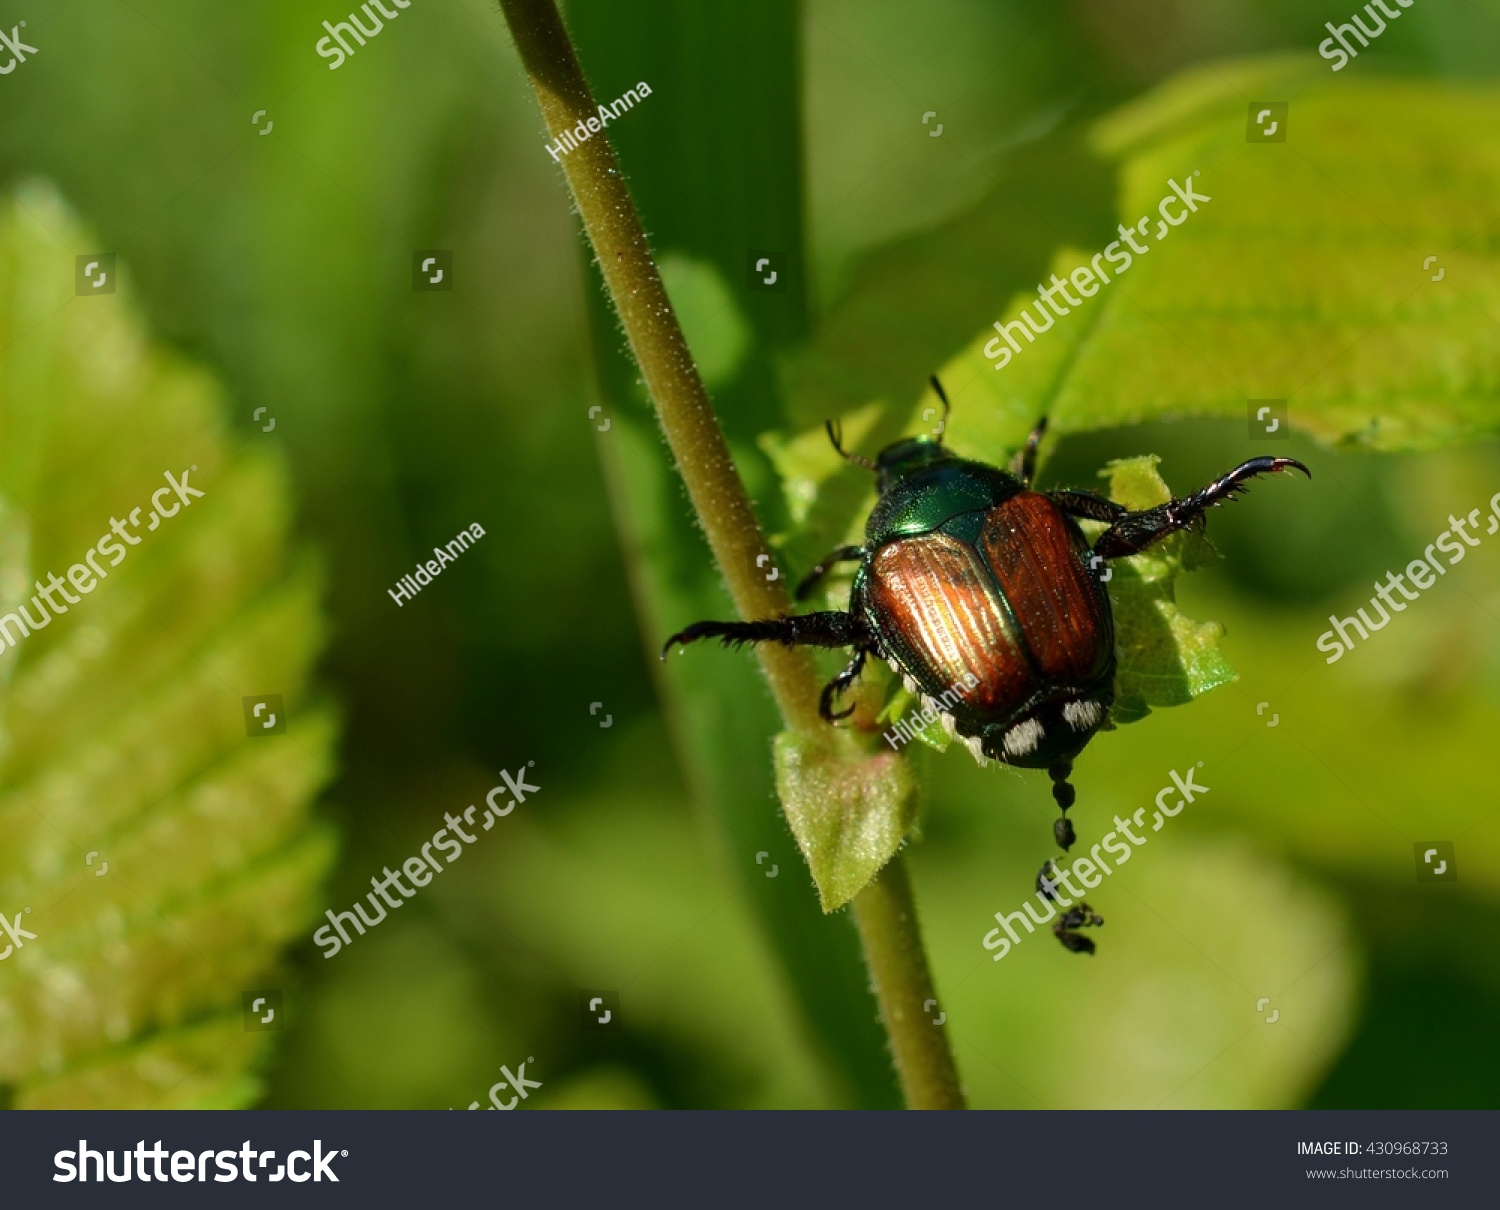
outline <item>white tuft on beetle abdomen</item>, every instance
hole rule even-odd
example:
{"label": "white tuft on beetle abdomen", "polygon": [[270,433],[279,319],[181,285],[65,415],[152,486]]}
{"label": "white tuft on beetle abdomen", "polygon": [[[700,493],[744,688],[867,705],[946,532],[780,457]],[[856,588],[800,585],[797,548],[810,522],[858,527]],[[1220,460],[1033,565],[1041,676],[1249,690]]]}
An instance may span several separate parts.
{"label": "white tuft on beetle abdomen", "polygon": [[1077,731],[1086,731],[1096,726],[1102,715],[1102,709],[1097,702],[1086,700],[1077,700],[1065,704],[1062,711],[1065,720],[1071,728]]}
{"label": "white tuft on beetle abdomen", "polygon": [[1042,724],[1036,719],[1027,719],[1013,727],[1005,733],[1002,742],[1003,751],[1011,757],[1024,756],[1036,749],[1044,732]]}

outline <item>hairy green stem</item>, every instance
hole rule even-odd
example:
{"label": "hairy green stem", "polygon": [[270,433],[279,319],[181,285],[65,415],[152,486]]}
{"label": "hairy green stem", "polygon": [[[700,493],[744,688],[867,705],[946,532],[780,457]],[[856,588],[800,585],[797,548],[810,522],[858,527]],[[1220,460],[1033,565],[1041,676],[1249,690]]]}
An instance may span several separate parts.
{"label": "hairy green stem", "polygon": [[[656,267],[639,217],[609,139],[600,131],[560,159],[596,259],[695,510],[737,610],[743,618],[774,617],[792,612],[781,578],[768,582],[755,560],[769,550]],[[554,0],[503,0],[501,5],[540,105],[552,139],[597,115],[596,107]],[[767,644],[756,649],[780,712],[791,728],[811,732],[817,725],[814,666],[805,652]]]}
{"label": "hairy green stem", "polygon": [[851,903],[906,1102],[909,1108],[961,1109],[965,1107],[951,1051],[938,1007],[928,966],[922,947],[914,899],[904,862],[898,853]]}
{"label": "hairy green stem", "polygon": [[[738,613],[745,619],[783,616],[792,610],[781,578],[767,582],[755,559],[770,552],[660,277],[636,209],[610,141],[601,130],[561,157],[561,164],[606,285],[696,513]],[[931,981],[904,866],[899,853],[852,904],[908,1106],[915,1108],[962,1106],[946,1036],[910,1006],[931,997]],[[597,109],[554,0],[501,0],[501,7],[538,100],[550,139],[597,115]],[[756,652],[784,722],[792,730],[810,734],[822,725],[817,714],[819,687],[813,663],[805,651],[767,643]]]}

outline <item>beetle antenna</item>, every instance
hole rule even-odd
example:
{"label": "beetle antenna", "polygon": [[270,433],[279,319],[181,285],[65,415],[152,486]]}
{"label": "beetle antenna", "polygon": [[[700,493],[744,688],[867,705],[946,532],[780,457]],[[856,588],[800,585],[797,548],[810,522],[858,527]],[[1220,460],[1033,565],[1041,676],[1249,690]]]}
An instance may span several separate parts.
{"label": "beetle antenna", "polygon": [[841,426],[832,420],[825,420],[825,427],[831,442],[835,449],[843,459],[873,472],[878,469],[875,463],[862,455],[845,451],[842,445],[841,432]]}
{"label": "beetle antenna", "polygon": [[951,409],[951,404],[937,376],[934,374],[929,377],[931,385],[943,404],[943,419],[937,442],[942,444],[942,434],[946,429]]}

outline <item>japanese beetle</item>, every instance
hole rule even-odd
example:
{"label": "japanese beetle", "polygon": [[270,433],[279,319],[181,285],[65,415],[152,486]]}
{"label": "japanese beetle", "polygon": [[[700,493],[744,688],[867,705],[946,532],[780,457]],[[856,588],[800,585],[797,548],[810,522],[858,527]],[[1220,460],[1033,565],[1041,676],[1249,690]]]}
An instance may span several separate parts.
{"label": "japanese beetle", "polygon": [[[810,570],[795,592],[800,601],[839,562],[858,561],[847,612],[832,611],[746,622],[700,621],[671,636],[661,650],[715,636],[728,645],[759,642],[851,648],[854,656],[821,694],[820,715],[831,723],[853,711],[834,712],[835,699],[856,681],[869,655],[886,660],[908,689],[940,712],[945,729],[965,742],[977,760],[1048,770],[1061,815],[1053,827],[1056,840],[1065,851],[1076,837],[1065,812],[1073,805],[1072,762],[1109,719],[1116,662],[1113,620],[1103,564],[1136,554],[1169,535],[1201,523],[1207,509],[1232,499],[1256,475],[1294,468],[1311,477],[1301,462],[1285,457],[1252,458],[1187,497],[1136,513],[1087,490],[1031,491],[1038,445],[1047,427],[1043,417],[1006,470],[951,455],[937,437],[908,437],[886,446],[874,461],[843,449],[838,430],[828,422],[829,437],[840,456],[875,473],[878,499],[867,521],[864,546],[841,546]],[[1093,944],[1068,929],[1097,921],[1083,904],[1057,923],[1058,936],[1072,950],[1092,950]],[[1074,518],[1092,519],[1109,525],[1090,547]],[[935,376],[931,381],[948,415],[948,398]],[[1049,862],[1038,882],[1050,896]]]}

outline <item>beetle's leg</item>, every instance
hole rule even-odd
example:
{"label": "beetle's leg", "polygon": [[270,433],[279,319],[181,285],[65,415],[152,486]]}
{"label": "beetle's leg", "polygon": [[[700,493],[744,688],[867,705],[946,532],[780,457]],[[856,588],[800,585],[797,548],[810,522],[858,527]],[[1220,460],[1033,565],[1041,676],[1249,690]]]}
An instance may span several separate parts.
{"label": "beetle's leg", "polygon": [[1233,498],[1236,493],[1246,490],[1246,482],[1257,475],[1295,468],[1311,478],[1310,471],[1301,463],[1291,458],[1266,456],[1249,460],[1187,497],[1138,512],[1128,512],[1118,517],[1094,544],[1093,552],[1106,559],[1133,555],[1171,534],[1186,528],[1198,521],[1208,509]]}
{"label": "beetle's leg", "polygon": [[849,716],[854,712],[854,707],[835,713],[832,709],[834,699],[845,691],[859,677],[868,654],[868,649],[860,646],[848,665],[832,680],[825,686],[820,697],[819,714],[824,721],[831,723]]}
{"label": "beetle's leg", "polygon": [[[1045,494],[1069,516],[1109,523],[1113,523],[1128,515],[1128,510],[1122,505],[1091,492],[1073,489],[1062,489]],[[1110,577],[1109,569],[1099,570],[1104,561],[1103,557],[1090,551],[1088,557],[1089,570],[1103,582]]]}
{"label": "beetle's leg", "polygon": [[1086,903],[1079,903],[1071,909],[1059,916],[1053,925],[1053,933],[1064,947],[1075,953],[1094,953],[1096,948],[1094,941],[1072,930],[1084,927],[1103,925],[1104,920],[1093,912]]}
{"label": "beetle's leg", "polygon": [[[1086,903],[1078,902],[1065,912],[1060,912],[1053,925],[1054,934],[1063,946],[1073,952],[1095,953],[1095,942],[1071,930],[1104,924],[1103,918],[1096,915]],[[1050,859],[1042,865],[1036,880],[1036,886],[1039,894],[1055,902],[1059,901],[1058,889],[1059,881],[1054,874],[1056,863]]]}
{"label": "beetle's leg", "polygon": [[801,601],[805,599],[828,572],[838,563],[861,559],[865,553],[861,547],[850,545],[845,545],[837,548],[823,559],[804,576],[795,589],[795,599]]}
{"label": "beetle's leg", "polygon": [[831,611],[748,622],[728,622],[706,621],[693,624],[670,637],[662,647],[661,658],[665,658],[673,644],[687,644],[705,638],[718,638],[728,647],[746,643],[777,642],[785,646],[812,646],[833,647],[866,646],[873,641],[856,617],[848,613]]}
{"label": "beetle's leg", "polygon": [[1062,813],[1061,817],[1054,822],[1054,836],[1060,847],[1065,850],[1069,849],[1076,838],[1071,822],[1066,815],[1066,811],[1075,803],[1076,793],[1074,788],[1067,780],[1072,770],[1072,761],[1060,761],[1049,768],[1048,773],[1053,782],[1052,793]]}
{"label": "beetle's leg", "polygon": [[1009,466],[1010,472],[1021,480],[1023,484],[1029,487],[1034,475],[1037,450],[1047,428],[1047,418],[1044,416],[1039,420],[1022,448],[1015,453]]}
{"label": "beetle's leg", "polygon": [[1073,489],[1066,489],[1044,493],[1071,516],[1092,520],[1111,523],[1126,515],[1128,511],[1124,506],[1091,492]]}

